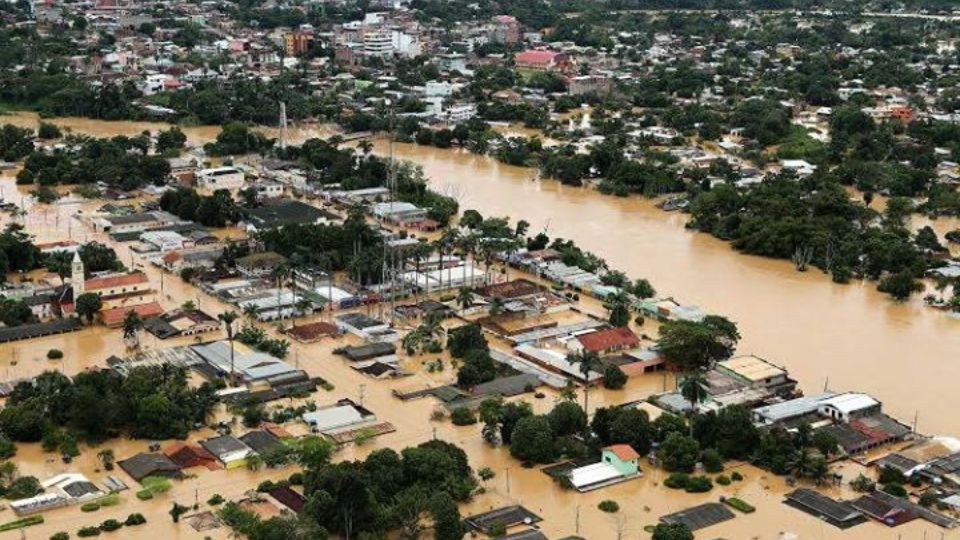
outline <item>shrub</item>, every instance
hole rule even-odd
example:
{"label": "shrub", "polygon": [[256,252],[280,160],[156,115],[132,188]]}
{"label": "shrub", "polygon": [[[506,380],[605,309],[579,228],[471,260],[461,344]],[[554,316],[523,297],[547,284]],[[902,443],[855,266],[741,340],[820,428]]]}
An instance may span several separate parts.
{"label": "shrub", "polygon": [[142,514],[138,513],[133,513],[128,516],[124,522],[125,526],[135,526],[140,525],[146,523],[146,518]]}
{"label": "shrub", "polygon": [[701,462],[703,465],[705,470],[710,473],[720,473],[723,469],[723,461],[722,457],[716,449],[708,448],[701,453]]}
{"label": "shrub", "polygon": [[857,492],[872,492],[875,488],[876,484],[873,480],[866,476],[861,473],[854,480],[850,482],[850,485],[853,490]]}
{"label": "shrub", "polygon": [[664,481],[664,485],[669,488],[674,489],[685,489],[689,482],[690,476],[685,473],[673,473]]}
{"label": "shrub", "polygon": [[221,504],[225,501],[224,497],[219,494],[214,494],[211,498],[207,500],[207,504],[209,505],[214,506]]}
{"label": "shrub", "polygon": [[69,540],[70,536],[69,533],[60,531],[50,536],[49,540]]}
{"label": "shrub", "polygon": [[100,509],[101,505],[95,502],[89,502],[91,503],[86,503],[81,506],[81,512],[94,512]]}
{"label": "shrub", "polygon": [[755,507],[743,500],[735,497],[732,497],[724,499],[724,503],[733,508],[741,512],[746,513],[751,513],[755,511]]}
{"label": "shrub", "polygon": [[476,423],[477,421],[476,417],[472,409],[465,407],[458,407],[452,411],[450,417],[453,424],[459,426],[471,425]]}
{"label": "shrub", "polygon": [[57,349],[50,349],[47,353],[47,358],[51,360],[55,360],[63,358],[65,354],[61,350]]}
{"label": "shrub", "polygon": [[116,493],[112,493],[93,501],[103,507],[107,507],[114,506],[118,505],[121,501],[120,495]]}
{"label": "shrub", "polygon": [[99,527],[103,532],[109,532],[117,530],[124,525],[115,519],[108,519],[101,523]]}
{"label": "shrub", "polygon": [[684,489],[689,493],[700,493],[709,492],[713,487],[713,483],[708,477],[702,476],[695,477],[690,477]]}
{"label": "shrub", "polygon": [[149,489],[144,489],[137,492],[136,496],[139,500],[144,501],[153,499],[154,496],[152,491]]}
{"label": "shrub", "polygon": [[878,480],[880,484],[885,484],[896,483],[901,484],[905,483],[907,479],[902,472],[888,465],[881,470]]}
{"label": "shrub", "polygon": [[731,475],[731,480],[734,481],[742,481],[744,478],[742,474],[740,472],[734,471]]}
{"label": "shrub", "polygon": [[84,527],[79,529],[77,535],[82,538],[99,536],[101,534],[101,530],[97,527]]}
{"label": "shrub", "polygon": [[296,473],[292,473],[288,479],[291,485],[303,485],[303,473],[299,472],[294,472]]}
{"label": "shrub", "polygon": [[598,505],[598,509],[604,512],[609,513],[614,513],[620,510],[619,504],[615,501],[611,500],[603,500]]}
{"label": "shrub", "polygon": [[45,519],[40,515],[34,515],[21,519],[5,523],[0,526],[0,532],[14,530],[43,523]]}
{"label": "shrub", "polygon": [[901,484],[894,482],[883,485],[882,490],[887,493],[894,496],[903,498],[907,497],[907,491],[905,487]]}
{"label": "shrub", "polygon": [[731,484],[731,482],[730,478],[725,475],[719,475],[715,480],[716,483],[723,486],[726,486]]}

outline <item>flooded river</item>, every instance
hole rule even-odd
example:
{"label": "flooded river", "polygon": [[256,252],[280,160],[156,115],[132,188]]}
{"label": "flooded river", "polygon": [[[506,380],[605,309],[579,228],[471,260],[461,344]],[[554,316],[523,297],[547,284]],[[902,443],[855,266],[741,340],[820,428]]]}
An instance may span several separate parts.
{"label": "flooded river", "polygon": [[[660,292],[736,319],[744,336],[740,352],[761,355],[788,367],[808,391],[830,388],[867,390],[883,400],[887,410],[909,422],[918,413],[921,432],[960,434],[960,419],[952,410],[960,401],[951,390],[960,373],[960,323],[915,302],[899,305],[874,291],[874,284],[836,285],[817,272],[797,273],[789,263],[739,255],[722,242],[685,230],[683,215],[663,213],[640,198],[618,199],[552,182],[532,182],[532,171],[456,151],[397,144],[398,156],[422,164],[435,189],[457,196],[463,209],[530,220],[532,234],[544,230],[552,237],[571,238],[633,276],[650,278]],[[478,426],[454,427],[448,422],[427,421],[437,404],[429,398],[402,403],[390,394],[393,389],[450,380],[454,370],[429,375],[417,359],[404,360],[415,376],[398,381],[376,381],[362,376],[330,353],[353,338],[342,338],[311,345],[293,344],[289,357],[304,369],[331,382],[336,388],[313,396],[321,406],[347,396],[359,400],[398,429],[366,446],[345,448],[337,459],[352,459],[384,446],[398,448],[438,437],[464,447],[474,467],[490,466],[498,475],[487,483],[487,492],[462,509],[465,514],[505,504],[522,503],[544,518],[542,528],[553,539],[576,533],[591,540],[648,539],[642,527],[656,523],[658,516],[723,496],[738,495],[757,507],[757,512],[699,532],[697,539],[779,540],[782,532],[798,533],[800,539],[941,539],[941,529],[917,521],[893,530],[872,522],[843,532],[780,503],[787,489],[783,480],[746,465],[737,466],[747,480],[703,494],[678,493],[661,487],[664,474],[643,463],[644,478],[585,494],[562,490],[537,469],[523,469],[504,448],[492,449],[481,441]],[[235,498],[264,479],[285,476],[291,470],[255,473],[236,470],[204,472],[152,502],[140,502],[127,491],[124,504],[89,515],[74,507],[47,513],[48,524],[26,529],[27,538],[44,539],[57,530],[70,530],[140,510],[151,520],[147,527],[111,533],[118,538],[227,538],[225,529],[202,533],[172,523],[166,513],[174,500],[186,505],[218,493]],[[4,378],[28,376],[49,367],[71,373],[102,362],[123,349],[119,332],[97,329],[0,346]],[[88,239],[78,222],[63,226],[80,206],[54,205],[44,210],[32,209],[25,218],[31,231],[44,240],[65,239],[69,230],[76,240]],[[657,375],[632,379],[623,391],[592,391],[590,399],[594,407],[641,398],[673,383]],[[168,275],[161,301],[169,309],[190,298],[209,313],[217,314],[228,307]],[[88,120],[58,119],[55,123],[100,136],[159,128],[157,124],[92,122]],[[15,459],[23,471],[42,478],[68,468],[26,444]],[[76,469],[99,481],[106,473],[96,470],[96,449],[84,448]],[[143,449],[144,441],[112,441],[118,458]],[[186,128],[193,144],[203,143],[217,128]],[[613,516],[599,511],[596,504],[605,499],[618,500],[622,510]],[[43,355],[54,346],[67,353],[63,363],[46,361]],[[536,410],[546,412],[557,397],[550,391],[546,399],[533,400]],[[849,462],[839,469],[849,480],[862,469]],[[157,269],[144,265],[158,289],[161,278]],[[171,345],[144,336],[146,348]],[[847,487],[831,489],[834,496],[852,497]],[[116,246],[125,263],[131,256],[127,247]],[[25,123],[37,119],[21,115],[14,117]],[[16,190],[9,179],[2,183],[7,190]],[[960,540],[960,533],[950,532],[945,537]],[[0,538],[17,538],[19,533],[4,533]],[[321,126],[300,136],[324,132]]]}
{"label": "flooded river", "polygon": [[[397,144],[397,156],[421,164],[435,189],[459,198],[462,209],[476,209],[483,214],[528,219],[532,235],[545,229],[549,236],[567,238],[605,258],[612,268],[622,269],[632,276],[649,278],[660,293],[698,305],[711,312],[727,315],[738,323],[743,337],[739,352],[759,355],[787,367],[809,393],[827,387],[837,390],[858,389],[875,394],[893,414],[909,422],[918,414],[920,432],[960,434],[960,416],[947,412],[960,403],[955,384],[960,378],[960,321],[922,305],[919,297],[901,305],[893,302],[870,282],[837,285],[816,269],[799,274],[789,262],[738,254],[725,242],[685,229],[686,215],[662,212],[650,201],[638,197],[615,198],[587,189],[564,186],[554,181],[533,182],[533,172],[461,151]],[[957,226],[957,220],[936,220],[933,225],[942,232]]]}

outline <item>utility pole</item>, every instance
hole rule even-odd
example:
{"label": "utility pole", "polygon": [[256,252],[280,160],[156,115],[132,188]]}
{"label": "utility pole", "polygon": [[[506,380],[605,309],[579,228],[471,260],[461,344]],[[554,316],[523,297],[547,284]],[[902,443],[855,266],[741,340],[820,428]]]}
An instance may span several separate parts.
{"label": "utility pole", "polygon": [[280,148],[285,151],[287,142],[287,117],[285,103],[281,101],[279,104],[280,144]]}
{"label": "utility pole", "polygon": [[506,490],[508,495],[510,495],[510,469],[508,466],[505,470],[506,486]]}
{"label": "utility pole", "polygon": [[578,536],[580,532],[580,505],[576,505],[576,510],[575,531]]}
{"label": "utility pole", "polygon": [[359,386],[359,402],[361,406],[363,405],[365,394],[365,385],[366,384],[362,383]]}

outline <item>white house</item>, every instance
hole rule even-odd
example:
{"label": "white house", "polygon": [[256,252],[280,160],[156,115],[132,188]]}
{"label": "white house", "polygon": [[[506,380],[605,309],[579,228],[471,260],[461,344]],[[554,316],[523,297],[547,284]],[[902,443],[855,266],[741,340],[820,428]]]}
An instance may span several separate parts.
{"label": "white house", "polygon": [[821,401],[818,407],[818,413],[829,418],[846,423],[861,417],[870,415],[879,412],[881,408],[880,402],[867,394],[851,392],[846,392]]}
{"label": "white house", "polygon": [[211,190],[222,189],[235,190],[243,187],[245,178],[243,172],[236,168],[226,166],[199,170],[197,177],[197,183],[198,187]]}

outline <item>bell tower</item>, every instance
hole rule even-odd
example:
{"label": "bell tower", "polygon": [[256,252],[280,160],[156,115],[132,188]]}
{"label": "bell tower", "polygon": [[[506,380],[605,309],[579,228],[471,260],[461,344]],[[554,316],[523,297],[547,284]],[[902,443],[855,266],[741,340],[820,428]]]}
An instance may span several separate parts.
{"label": "bell tower", "polygon": [[74,298],[84,293],[85,279],[85,275],[84,266],[78,252],[75,252],[72,262],[71,269],[71,283],[73,288]]}

